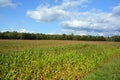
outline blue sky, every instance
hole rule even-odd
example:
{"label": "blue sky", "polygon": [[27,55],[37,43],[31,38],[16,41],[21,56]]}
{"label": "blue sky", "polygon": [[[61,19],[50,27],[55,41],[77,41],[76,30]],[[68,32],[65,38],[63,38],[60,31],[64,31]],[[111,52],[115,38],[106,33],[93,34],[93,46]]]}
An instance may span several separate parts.
{"label": "blue sky", "polygon": [[76,35],[96,35],[105,36],[120,35],[120,0],[0,0],[0,30],[1,32],[8,31],[28,32],[36,33],[55,34],[61,34],[65,33],[68,34],[73,33]]}

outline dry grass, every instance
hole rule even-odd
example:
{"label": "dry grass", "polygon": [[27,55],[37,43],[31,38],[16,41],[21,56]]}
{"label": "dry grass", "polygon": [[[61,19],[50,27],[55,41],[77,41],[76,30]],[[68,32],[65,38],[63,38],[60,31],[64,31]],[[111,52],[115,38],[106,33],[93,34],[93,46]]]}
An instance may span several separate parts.
{"label": "dry grass", "polygon": [[64,40],[0,40],[0,53],[4,53],[14,51],[22,50],[28,48],[26,49],[36,48],[40,48],[54,46],[62,46],[72,44],[90,44],[105,45],[119,45],[120,43],[119,42],[115,42],[101,41],[78,41]]}

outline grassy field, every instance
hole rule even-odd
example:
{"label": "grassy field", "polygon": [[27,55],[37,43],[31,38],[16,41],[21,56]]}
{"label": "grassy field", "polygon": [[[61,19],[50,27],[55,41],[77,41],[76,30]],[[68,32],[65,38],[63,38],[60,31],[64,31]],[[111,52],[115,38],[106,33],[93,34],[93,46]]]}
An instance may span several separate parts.
{"label": "grassy field", "polygon": [[49,40],[4,40],[0,40],[0,79],[3,80],[10,80],[8,79],[15,80],[63,80],[119,80],[120,78],[120,52],[120,43],[118,42],[94,42],[88,41],[90,42],[80,41],[69,41]]}
{"label": "grassy field", "polygon": [[108,62],[104,62],[106,63],[100,65],[95,68],[97,69],[95,69],[81,80],[120,80],[120,54],[116,54],[118,55],[115,55],[111,57],[106,61]]}

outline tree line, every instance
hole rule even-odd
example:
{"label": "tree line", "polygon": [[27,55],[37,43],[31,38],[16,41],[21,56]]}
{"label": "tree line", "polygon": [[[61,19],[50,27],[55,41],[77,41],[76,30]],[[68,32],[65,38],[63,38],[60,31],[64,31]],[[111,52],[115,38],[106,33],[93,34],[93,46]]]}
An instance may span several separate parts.
{"label": "tree line", "polygon": [[14,32],[5,31],[7,32],[0,32],[0,39],[16,39],[31,40],[76,40],[91,41],[119,41],[120,43],[120,35],[110,36],[112,37],[98,36],[84,35],[83,36],[77,35],[75,35],[72,33],[68,35],[67,34],[63,34],[59,35],[60,34],[55,34],[51,35],[49,34],[35,33],[37,34],[33,33],[21,33],[13,31]]}

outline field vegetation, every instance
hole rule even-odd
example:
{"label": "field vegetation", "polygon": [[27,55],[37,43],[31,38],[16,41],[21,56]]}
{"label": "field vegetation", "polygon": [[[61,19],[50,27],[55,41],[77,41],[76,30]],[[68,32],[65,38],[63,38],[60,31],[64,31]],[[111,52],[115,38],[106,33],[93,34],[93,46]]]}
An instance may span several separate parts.
{"label": "field vegetation", "polygon": [[[120,43],[118,42],[94,42],[88,41],[90,42],[80,41],[76,41],[48,40],[0,40],[0,79],[3,80],[51,80],[99,80],[103,79],[104,80],[119,80],[120,78],[120,63],[119,65],[120,59]],[[112,77],[109,76],[113,75],[112,76]]]}

